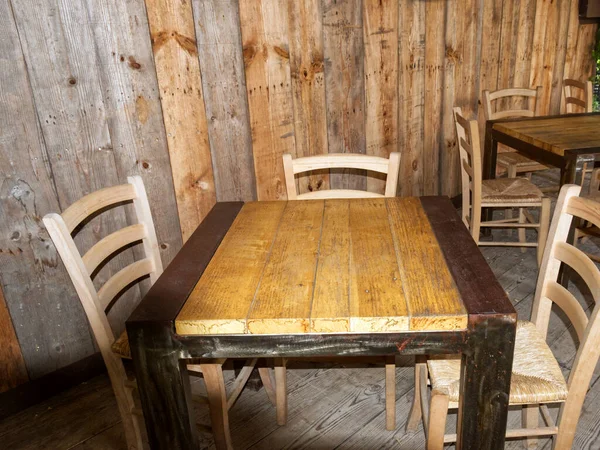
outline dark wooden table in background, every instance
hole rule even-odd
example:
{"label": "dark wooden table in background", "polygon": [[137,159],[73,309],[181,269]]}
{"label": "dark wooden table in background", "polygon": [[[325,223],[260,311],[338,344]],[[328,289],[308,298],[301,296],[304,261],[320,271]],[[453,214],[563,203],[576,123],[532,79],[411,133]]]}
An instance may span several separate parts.
{"label": "dark wooden table in background", "polygon": [[[176,256],[126,323],[150,442],[153,449],[197,449],[198,440],[193,421],[185,359],[194,358],[229,358],[343,356],[462,354],[461,397],[457,449],[503,449],[516,324],[515,310],[447,197],[427,197],[281,202],[218,203]],[[219,449],[227,442],[222,435],[214,437]]]}

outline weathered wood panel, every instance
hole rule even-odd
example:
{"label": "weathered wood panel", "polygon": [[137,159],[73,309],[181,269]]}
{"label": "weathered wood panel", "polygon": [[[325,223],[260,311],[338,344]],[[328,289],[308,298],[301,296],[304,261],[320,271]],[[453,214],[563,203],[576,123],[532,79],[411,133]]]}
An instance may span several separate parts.
{"label": "weathered wood panel", "polygon": [[8,390],[28,381],[28,376],[23,358],[10,316],[6,305],[1,287],[0,288],[0,341],[2,344],[0,347],[0,393]]}
{"label": "weathered wood panel", "polygon": [[[365,60],[366,117],[366,154],[384,157],[388,157],[390,152],[397,150],[398,146],[398,41],[398,0],[363,0]],[[383,177],[370,176],[367,181],[368,191],[383,193],[385,184]]]}
{"label": "weathered wood panel", "polygon": [[0,72],[0,212],[0,280],[30,378],[35,378],[93,353],[93,344],[83,311],[77,298],[72,295],[69,279],[59,263],[59,258],[41,222],[41,218],[46,212],[59,210],[44,140],[40,132],[20,41],[11,8],[8,2],[0,2],[0,65],[4,68]]}
{"label": "weathered wood panel", "polygon": [[[362,9],[360,0],[324,0],[323,7],[324,72],[327,109],[327,125],[329,153],[366,153],[365,112],[365,72]],[[367,187],[365,171],[349,170],[330,173],[330,184],[332,188],[365,190]]]}
{"label": "weathered wood panel", "polygon": [[238,5],[237,0],[192,0],[202,81],[216,189],[217,201],[256,200],[256,191],[252,147],[252,140],[244,73],[243,56]]}
{"label": "weathered wood panel", "polygon": [[[296,143],[296,157],[307,156],[328,153],[323,51],[322,30],[323,23],[322,8],[320,0],[307,0],[302,2],[288,1],[288,9],[291,82],[292,86],[293,108]],[[325,172],[299,176],[299,193],[327,189],[329,185],[329,175]]]}
{"label": "weathered wood panel", "polygon": [[257,200],[275,200],[287,198],[282,160],[282,155],[286,153],[295,154],[295,140],[293,118],[290,70],[288,13],[285,2],[277,0],[240,0],[240,18],[247,91],[252,135],[252,149],[256,178]]}
{"label": "weathered wood panel", "polygon": [[[185,241],[216,202],[216,196],[208,134],[208,130],[195,34],[194,20],[190,1],[146,0],[146,7],[151,35],[152,47],[157,75],[175,192],[182,235]],[[147,99],[141,96],[136,99],[136,104],[142,106],[142,111],[146,111]],[[145,72],[150,72],[152,68],[147,66]]]}

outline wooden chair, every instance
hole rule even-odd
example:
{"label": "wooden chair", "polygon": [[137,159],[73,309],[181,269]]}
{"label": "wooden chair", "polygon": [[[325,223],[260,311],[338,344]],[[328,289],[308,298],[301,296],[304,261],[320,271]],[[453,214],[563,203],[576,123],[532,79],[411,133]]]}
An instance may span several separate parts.
{"label": "wooden chair", "polygon": [[[566,242],[573,217],[577,217],[591,222],[596,226],[600,225],[600,204],[589,199],[578,197],[581,186],[566,185],[561,189],[539,275],[533,305],[531,321],[518,321],[509,403],[522,406],[522,428],[507,431],[506,436],[512,438],[527,437],[527,448],[536,448],[538,436],[554,436],[554,449],[565,450],[572,447],[577,425],[586,394],[600,354],[600,307],[595,306],[589,318],[580,304],[570,292],[557,282],[558,272],[562,262],[577,271],[587,285],[597,305],[600,299],[600,272],[597,266],[579,250]],[[413,431],[423,420],[428,450],[443,449],[444,443],[455,442],[456,434],[445,435],[445,426],[448,409],[458,408],[459,397],[460,357],[449,359],[430,359],[425,363],[418,364],[415,373],[415,397],[407,428]],[[563,378],[561,369],[546,342],[551,310],[554,304],[561,309],[574,327],[579,343],[568,381]],[[560,410],[556,425],[549,414],[547,404],[560,403]],[[545,426],[539,426],[539,413],[545,422]],[[430,388],[426,385],[429,378]],[[427,399],[429,390],[431,398]]]}
{"label": "wooden chair", "polygon": [[[590,237],[600,238],[600,228],[587,221],[581,221],[576,224],[576,228],[574,234],[573,245],[577,246],[582,238],[582,243]],[[587,197],[596,202],[600,203],[600,168],[593,169],[589,187],[589,192]],[[594,261],[600,263],[600,255],[586,252],[585,254]]]}
{"label": "wooden chair", "polygon": [[[400,157],[400,153],[392,152],[389,159],[358,154],[332,154],[292,159],[291,155],[284,154],[283,159],[287,191],[289,200],[352,198],[396,197]],[[333,169],[360,169],[387,174],[385,189],[385,194],[381,194],[357,190],[348,190],[336,189],[312,192],[298,195],[294,175],[314,170]],[[393,356],[387,356],[385,360],[385,374],[386,392],[385,396],[386,410],[386,430],[395,430],[395,360]],[[287,410],[286,373],[285,360],[278,360],[275,369],[275,385],[277,392],[277,418],[278,424],[285,425]],[[373,358],[368,361],[372,362]]]}
{"label": "wooden chair", "polygon": [[[392,152],[389,159],[359,154],[341,153],[336,153],[292,159],[290,154],[283,154],[283,161],[288,200],[295,200],[337,198],[359,198],[392,197],[396,196],[400,158],[400,153]],[[311,171],[324,169],[359,169],[387,174],[385,189],[385,194],[357,190],[335,189],[314,191],[298,195],[294,175]]]}
{"label": "wooden chair", "polygon": [[[502,178],[486,180],[482,180],[482,166],[478,126],[475,120],[467,121],[462,115],[460,108],[454,108],[454,115],[459,149],[462,181],[462,220],[469,229],[474,240],[481,246],[505,246],[538,247],[538,264],[541,259],[549,225],[550,201],[535,185],[525,178]],[[519,242],[480,242],[480,231],[481,227],[506,228],[518,228]],[[482,207],[493,208],[519,208],[519,218],[507,218],[503,220],[481,222],[481,211]],[[527,243],[525,233],[527,228],[538,229],[538,243]],[[540,207],[540,220],[536,223],[527,209]]]}
{"label": "wooden chair", "polygon": [[[82,198],[63,211],[61,215],[54,213],[46,214],[43,221],[75,287],[106,365],[125,430],[128,449],[141,449],[147,447],[143,431],[143,416],[140,408],[136,407],[133,393],[137,389],[135,377],[129,379],[121,358],[131,358],[128,339],[125,331],[116,341],[106,315],[122,291],[146,276],[153,284],[163,271],[156,235],[148,201],[141,176],[128,177],[128,184],[101,189]],[[88,218],[108,208],[121,205],[132,201],[138,222],[106,236],[92,246],[82,257],[72,237],[72,233]],[[116,272],[98,291],[93,284],[92,275],[104,262],[125,247],[138,242],[142,243],[145,257]],[[256,363],[254,359],[246,362],[235,381],[225,405],[218,399],[195,396],[194,400],[209,404],[212,422],[224,426],[221,420],[214,419],[223,417],[223,410],[227,411],[234,403],[241,392]],[[223,383],[222,365],[225,360],[211,360],[188,366],[189,373],[197,376],[203,373],[206,383]]]}
{"label": "wooden chair", "polygon": [[[483,99],[482,103],[485,120],[494,120],[506,118],[511,118],[532,117],[540,115],[540,100],[542,88],[541,86],[535,89],[521,88],[512,88],[499,90],[492,92],[488,90],[484,90],[482,94]],[[533,171],[545,170],[549,167],[527,157],[501,144],[498,149],[497,162],[497,166],[506,170],[508,178],[514,178],[519,174],[524,172],[529,179]],[[498,106],[502,102],[506,103],[515,101],[515,97],[521,97],[529,100],[529,108],[525,109],[501,108]]]}
{"label": "wooden chair", "polygon": [[[593,111],[593,89],[591,80],[583,82],[573,79],[563,79],[563,95],[561,99],[561,111],[567,114],[578,113],[589,113]],[[592,172],[594,168],[588,169],[587,164],[584,164],[581,182],[582,187],[585,181],[586,175]]]}

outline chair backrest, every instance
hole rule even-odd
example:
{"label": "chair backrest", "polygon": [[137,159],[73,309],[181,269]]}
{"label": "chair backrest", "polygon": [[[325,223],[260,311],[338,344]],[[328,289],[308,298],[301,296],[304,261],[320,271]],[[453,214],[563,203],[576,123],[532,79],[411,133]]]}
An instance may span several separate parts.
{"label": "chair backrest", "polygon": [[[492,92],[488,90],[484,90],[482,94],[483,99],[482,103],[484,114],[486,120],[494,120],[506,118],[532,117],[540,115],[540,108],[541,104],[540,100],[542,92],[542,87],[540,86],[535,89],[523,88],[515,88],[503,89]],[[515,107],[517,98],[524,98],[528,100],[528,108]],[[500,107],[500,100],[505,100],[504,107]]]}
{"label": "chair backrest", "polygon": [[[560,437],[562,431],[574,429],[573,422],[577,423],[585,395],[598,360],[600,356],[600,309],[597,305],[600,299],[600,271],[588,256],[567,241],[569,232],[574,216],[600,227],[600,203],[587,198],[578,197],[582,187],[574,185],[565,185],[561,190],[556,206],[538,277],[532,312],[532,321],[543,336],[547,335],[552,305],[557,305],[565,314],[575,329],[579,342],[578,348],[568,382],[568,396],[566,402],[562,405],[559,417],[559,440],[566,439],[571,432],[566,432],[566,436]],[[579,275],[591,293],[595,303],[589,318],[578,300],[558,282],[559,271],[561,263],[568,266]],[[556,448],[571,448],[569,444],[565,446],[556,444]]]}
{"label": "chair backrest", "polygon": [[[99,347],[105,359],[111,352],[110,348],[115,338],[106,315],[112,304],[114,299],[122,290],[141,278],[148,275],[153,284],[163,269],[153,222],[147,197],[142,179],[138,176],[128,177],[127,184],[102,189],[85,196],[64,210],[62,214],[51,213],[44,216],[43,221],[76,289]],[[82,256],[73,240],[72,232],[89,217],[100,211],[124,202],[132,202],[137,216],[138,223],[121,229],[105,237],[94,245]],[[97,268],[122,248],[141,241],[143,245],[145,257],[123,268],[106,281],[100,289],[96,290],[92,277]]]}
{"label": "chair backrest", "polygon": [[577,113],[592,112],[593,104],[593,90],[591,81],[582,82],[574,79],[563,79],[563,95],[562,99],[563,103],[561,110],[568,114],[573,113]]}
{"label": "chair backrest", "polygon": [[473,230],[473,222],[480,222],[481,208],[477,207],[480,203],[481,196],[482,176],[482,166],[478,124],[476,120],[468,120],[463,117],[461,108],[455,107],[453,110],[457,139],[457,143],[459,150],[459,160],[461,172],[462,200],[462,220],[469,230]]}
{"label": "chair backrest", "polygon": [[[338,198],[396,197],[400,160],[400,154],[392,151],[388,159],[381,157],[347,153],[334,153],[293,159],[290,154],[283,154],[283,161],[288,200]],[[384,195],[372,192],[357,190],[335,189],[314,191],[298,195],[295,179],[296,174],[323,169],[359,169],[387,174]]]}

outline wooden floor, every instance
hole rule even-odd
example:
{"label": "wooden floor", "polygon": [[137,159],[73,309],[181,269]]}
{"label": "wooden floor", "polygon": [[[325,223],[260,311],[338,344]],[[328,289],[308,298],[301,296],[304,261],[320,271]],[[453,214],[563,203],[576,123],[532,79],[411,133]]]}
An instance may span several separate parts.
{"label": "wooden floor", "polygon": [[[382,367],[347,367],[292,363],[289,372],[289,420],[285,427],[276,426],[274,407],[269,404],[263,390],[256,391],[246,390],[230,412],[232,439],[236,449],[398,449],[424,449],[424,437],[422,428],[416,433],[405,433],[404,427],[413,395],[413,358],[403,357],[398,360],[397,377],[397,430],[392,432],[385,430],[384,397],[384,372]],[[126,449],[123,431],[107,376],[100,376],[0,423],[0,449],[75,449],[79,450]],[[484,248],[483,252],[503,287],[508,293],[522,319],[529,319],[537,271],[534,249],[529,249],[523,254],[519,248]],[[597,368],[586,400],[573,449],[600,449],[600,369]],[[566,377],[574,355],[573,329],[566,328],[561,317],[555,314],[550,325],[549,339]],[[520,414],[516,410],[509,413],[509,426],[520,426]],[[212,448],[212,436],[208,434],[201,436],[202,448]],[[208,424],[208,410],[198,406],[197,416]],[[506,444],[507,449],[525,448],[522,441],[512,441]],[[578,295],[585,308],[590,309],[589,295]],[[541,438],[539,448],[550,450],[550,440]],[[587,242],[588,251],[600,251],[595,242]],[[194,382],[194,390],[202,391],[202,380]],[[448,431],[456,425],[452,417],[448,424]],[[228,382],[232,380],[232,372],[227,372]],[[571,288],[576,293],[578,282]]]}

